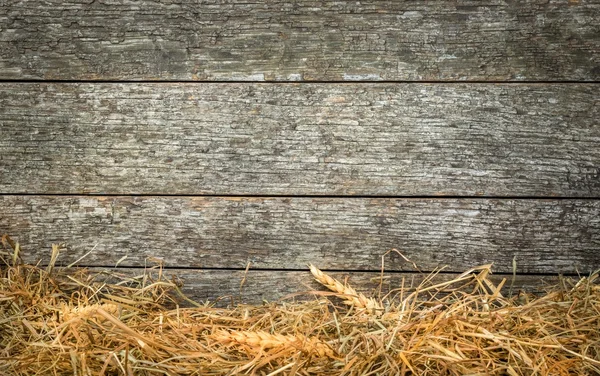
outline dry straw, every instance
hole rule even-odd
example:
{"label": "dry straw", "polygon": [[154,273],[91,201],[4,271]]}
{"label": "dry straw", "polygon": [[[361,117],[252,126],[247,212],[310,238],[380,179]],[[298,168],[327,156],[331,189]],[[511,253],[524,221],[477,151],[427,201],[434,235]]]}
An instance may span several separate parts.
{"label": "dry straw", "polygon": [[[490,282],[490,265],[474,268],[451,280],[441,281],[432,275],[417,286],[400,286],[382,299],[374,299],[334,279],[313,266],[309,267],[316,280],[334,292],[332,299],[307,297],[307,302],[289,301],[273,304],[221,308],[207,304],[192,303],[181,295],[180,286],[165,279],[161,268],[150,269],[141,278],[127,278],[116,275],[92,275],[81,269],[55,267],[60,247],[53,247],[52,262],[45,268],[21,263],[19,246],[4,236],[5,249],[0,274],[0,375],[215,375],[245,374],[270,375],[587,375],[600,374],[600,291],[596,274],[574,281],[563,279],[560,284],[539,297],[522,294],[512,297],[502,296],[500,286]],[[346,303],[338,307],[339,298]]]}

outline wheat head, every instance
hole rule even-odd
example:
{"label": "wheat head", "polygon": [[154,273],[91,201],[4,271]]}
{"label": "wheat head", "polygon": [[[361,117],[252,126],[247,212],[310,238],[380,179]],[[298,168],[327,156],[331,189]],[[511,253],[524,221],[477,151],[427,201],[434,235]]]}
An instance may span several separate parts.
{"label": "wheat head", "polygon": [[228,331],[222,330],[212,335],[212,338],[219,342],[226,344],[241,345],[245,345],[251,349],[253,349],[257,352],[263,349],[284,348],[299,350],[308,354],[323,357],[335,358],[334,352],[328,345],[317,338],[309,338],[299,334],[293,335],[271,334],[264,331]]}
{"label": "wheat head", "polygon": [[97,315],[97,311],[100,307],[107,312],[115,315],[118,311],[118,306],[114,304],[110,303],[105,303],[101,304],[95,303],[95,304],[73,307],[64,306],[62,314],[63,320],[65,322],[76,318],[81,319],[95,317],[102,317]]}
{"label": "wheat head", "polygon": [[363,293],[358,293],[355,289],[348,285],[345,285],[324,273],[320,269],[309,263],[309,267],[312,274],[318,282],[337,294],[342,295],[346,299],[344,302],[359,309],[367,311],[371,313],[381,313],[383,309],[382,305],[372,298],[367,298]]}

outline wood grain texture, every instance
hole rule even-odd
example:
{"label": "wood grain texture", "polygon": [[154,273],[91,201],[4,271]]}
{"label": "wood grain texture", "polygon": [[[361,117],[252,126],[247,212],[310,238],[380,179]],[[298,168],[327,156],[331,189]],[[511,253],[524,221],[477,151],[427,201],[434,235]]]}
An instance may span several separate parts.
{"label": "wood grain texture", "polygon": [[[512,272],[512,257],[516,258],[519,273],[585,273],[600,268],[600,200],[418,199],[182,197],[0,196],[0,232],[9,234],[20,241],[30,262],[48,258],[49,243],[67,242],[68,250],[63,256],[64,263],[73,262],[94,247],[93,253],[86,260],[87,265],[108,266],[127,255],[121,266],[144,266],[148,257],[163,258],[167,266],[244,269],[249,261],[257,269],[304,269],[309,262],[326,269],[379,271],[382,255],[391,248],[397,248],[424,270],[431,270],[449,264],[448,271],[461,272],[470,267],[493,262],[497,272]],[[390,254],[386,263],[387,270],[413,271],[412,266],[396,254]]]}
{"label": "wood grain texture", "polygon": [[258,84],[254,83],[204,84],[33,84],[0,83],[0,193],[57,193],[271,195],[363,195],[408,196],[450,195],[599,197],[600,191],[600,91],[595,84],[368,84]]}
{"label": "wood grain texture", "polygon": [[[217,305],[258,304],[265,302],[279,302],[297,300],[313,300],[316,295],[311,291],[328,292],[325,288],[316,282],[308,270],[304,271],[256,271],[206,270],[173,270],[165,269],[162,274],[168,279],[183,284],[181,290],[188,297],[197,302],[218,302]],[[400,287],[411,288],[417,287],[429,275],[416,273],[384,273],[380,289],[381,276],[379,272],[328,272],[327,274],[341,281],[346,281],[360,292],[376,297],[383,296],[389,293],[392,298]],[[543,293],[549,286],[556,285],[559,281],[558,276],[516,275],[512,290],[513,295],[523,291],[530,293]],[[112,276],[123,278],[135,278],[143,275],[145,270],[121,268],[115,269],[89,268],[90,273],[107,273],[99,276],[94,280],[103,281],[117,281]],[[509,297],[512,275],[492,274],[489,279],[497,285],[504,279],[506,280],[502,293]],[[456,278],[459,274],[439,274],[432,279],[433,283],[439,283]],[[341,300],[331,299],[339,304]],[[155,278],[158,272],[152,272]],[[243,288],[239,287],[244,280]]]}
{"label": "wood grain texture", "polygon": [[600,5],[596,0],[582,1],[535,0],[519,1],[349,1],[191,1],[175,0],[166,2],[148,1],[35,1],[1,0],[0,5],[0,79],[143,80],[488,80],[600,80]]}

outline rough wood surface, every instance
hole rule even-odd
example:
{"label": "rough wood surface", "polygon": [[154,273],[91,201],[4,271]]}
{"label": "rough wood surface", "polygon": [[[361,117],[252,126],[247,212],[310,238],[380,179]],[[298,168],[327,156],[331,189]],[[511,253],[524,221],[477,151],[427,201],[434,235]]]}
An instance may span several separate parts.
{"label": "rough wood surface", "polygon": [[594,84],[351,84],[268,84],[238,83],[218,84],[31,84],[0,83],[0,193],[53,193],[299,195],[380,195],[397,196],[454,195],[598,197],[600,193],[600,89]]}
{"label": "rough wood surface", "polygon": [[229,80],[546,80],[600,80],[600,4],[596,1],[529,0],[525,1],[351,1],[167,1],[38,1],[0,0],[0,79]]}
{"label": "rough wood surface", "polygon": [[[181,289],[186,296],[197,302],[219,301],[219,305],[241,304],[259,304],[266,301],[312,300],[316,296],[309,291],[329,292],[325,288],[315,281],[308,270],[304,271],[255,271],[207,270],[166,270],[162,272],[166,278],[184,284]],[[393,296],[398,291],[392,291],[402,286],[409,288],[418,286],[429,274],[409,273],[384,273],[383,281],[379,272],[326,272],[341,281],[345,281],[358,290],[370,296],[384,296],[389,293]],[[530,293],[540,293],[550,286],[558,284],[559,276],[516,275],[512,289],[513,295],[523,291]],[[135,278],[143,275],[145,270],[121,268],[117,269],[89,268],[92,273],[106,273],[106,277],[100,275],[96,280],[110,280],[110,276],[118,276],[122,278]],[[490,278],[497,286],[505,278],[507,280],[502,291],[507,297],[511,291],[512,275],[493,274]],[[458,274],[439,274],[431,280],[435,283],[451,280],[459,275]],[[243,288],[239,287],[244,280]],[[155,277],[158,272],[152,272]]]}
{"label": "rough wood surface", "polygon": [[[513,256],[521,273],[585,273],[600,268],[600,200],[418,199],[187,197],[126,197],[0,196],[0,232],[9,234],[21,241],[29,262],[48,257],[49,243],[67,242],[68,249],[63,258],[65,264],[74,261],[92,249],[92,254],[85,259],[88,265],[104,266],[113,265],[125,255],[122,266],[141,266],[149,256],[164,259],[167,266],[219,268],[243,268],[250,262],[252,267],[262,269],[304,269],[309,261],[326,269],[355,270],[379,270],[383,253],[395,247],[424,270],[431,270],[449,264],[448,271],[461,272],[472,266],[494,262],[496,272],[511,272]],[[388,256],[386,269],[412,271],[412,265],[394,253]]]}

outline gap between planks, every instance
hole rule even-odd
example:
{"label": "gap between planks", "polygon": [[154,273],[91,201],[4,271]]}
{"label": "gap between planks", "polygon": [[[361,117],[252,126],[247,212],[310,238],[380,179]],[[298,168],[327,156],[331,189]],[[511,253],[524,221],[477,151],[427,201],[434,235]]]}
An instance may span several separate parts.
{"label": "gap between planks", "polygon": [[[315,281],[309,271],[285,271],[277,273],[251,270],[247,272],[243,270],[233,271],[209,270],[163,270],[163,278],[174,278],[183,283],[181,290],[187,297],[198,302],[212,301],[219,305],[240,303],[251,304],[259,304],[268,301],[311,300],[323,293],[328,294],[325,288]],[[385,273],[382,280],[379,272],[334,272],[326,271],[329,275],[352,286],[358,290],[373,296],[383,296],[389,293],[398,293],[398,288],[413,289],[424,281],[432,278],[429,283],[437,283],[454,279],[460,273],[438,274],[434,276],[423,273]],[[503,292],[514,295],[524,291],[534,294],[544,292],[546,288],[560,283],[562,278],[557,275],[550,276],[515,275],[514,280],[512,275],[492,274],[489,279],[497,286],[504,278]],[[97,275],[98,281],[111,281],[112,277],[140,279],[139,269],[125,268],[105,270],[89,268],[93,275]],[[151,276],[157,277],[157,269],[149,271]]]}
{"label": "gap between planks", "polygon": [[[245,268],[229,267],[203,267],[205,268],[178,266],[165,266],[161,269],[166,272],[178,271],[193,272],[227,272],[246,272]],[[434,270],[408,271],[404,270],[384,270],[383,275],[405,276],[438,274],[450,276],[453,275],[460,275],[461,273],[456,271]],[[72,268],[89,269],[109,269],[117,271],[122,270],[149,270],[155,268],[155,266],[144,266],[140,265],[130,266],[100,265],[76,264]],[[580,277],[589,275],[591,273],[563,273],[541,272],[532,272],[528,273],[516,273],[515,276],[538,277],[555,277],[559,276],[570,277]],[[250,267],[247,272],[276,273],[281,272],[285,273],[289,272],[294,273],[310,273],[310,269],[296,268],[256,268]],[[353,273],[376,274],[380,274],[382,270],[370,269],[319,269],[326,273],[344,273],[349,274]],[[504,272],[498,273],[493,272],[493,276],[509,278],[514,274]],[[65,268],[68,264],[62,264],[56,263],[55,268]],[[49,265],[40,263],[39,267],[44,268]]]}

